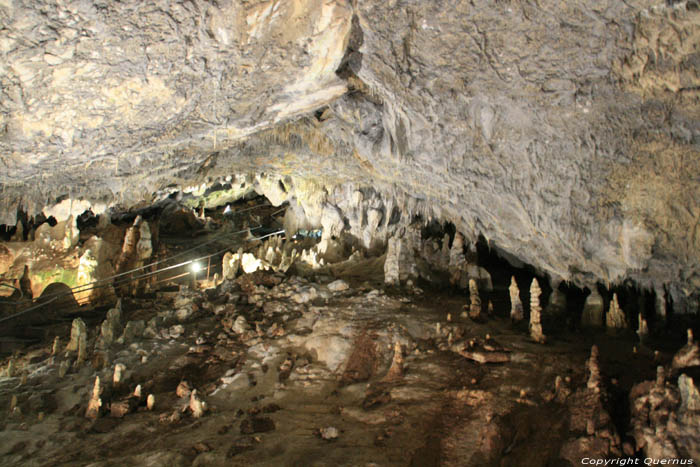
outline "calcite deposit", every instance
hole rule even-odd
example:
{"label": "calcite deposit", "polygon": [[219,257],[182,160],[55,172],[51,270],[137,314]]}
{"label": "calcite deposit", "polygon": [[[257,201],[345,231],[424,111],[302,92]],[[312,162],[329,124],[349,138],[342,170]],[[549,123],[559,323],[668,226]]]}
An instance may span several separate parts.
{"label": "calcite deposit", "polygon": [[530,314],[529,329],[531,338],[536,342],[541,343],[546,343],[546,337],[543,332],[541,321],[541,317],[542,309],[540,303],[540,297],[541,291],[537,279],[533,279],[530,288]]}
{"label": "calcite deposit", "polygon": [[617,294],[613,294],[605,320],[606,326],[609,331],[613,331],[627,328],[627,322],[626,317],[618,302]]}
{"label": "calcite deposit", "polygon": [[522,302],[520,298],[520,291],[514,276],[511,276],[511,280],[509,288],[509,292],[511,307],[510,315],[511,319],[515,322],[520,321],[524,318],[523,306]]}

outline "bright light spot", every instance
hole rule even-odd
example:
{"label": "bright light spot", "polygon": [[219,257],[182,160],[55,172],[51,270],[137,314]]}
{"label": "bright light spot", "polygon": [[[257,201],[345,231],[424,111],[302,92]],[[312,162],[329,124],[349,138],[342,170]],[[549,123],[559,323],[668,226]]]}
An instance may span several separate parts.
{"label": "bright light spot", "polygon": [[190,266],[190,269],[195,273],[199,272],[202,268],[201,264],[197,262],[193,262]]}
{"label": "bright light spot", "polygon": [[257,270],[262,268],[262,264],[261,260],[256,258],[253,254],[247,253],[243,253],[241,260],[241,266],[245,273],[251,273]]}

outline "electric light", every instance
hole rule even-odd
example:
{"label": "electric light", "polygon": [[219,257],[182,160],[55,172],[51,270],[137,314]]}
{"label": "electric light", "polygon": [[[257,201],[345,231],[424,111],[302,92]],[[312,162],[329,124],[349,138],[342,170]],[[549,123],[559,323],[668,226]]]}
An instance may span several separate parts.
{"label": "electric light", "polygon": [[193,262],[190,266],[190,269],[195,273],[196,273],[203,269],[202,268],[201,264],[197,262]]}

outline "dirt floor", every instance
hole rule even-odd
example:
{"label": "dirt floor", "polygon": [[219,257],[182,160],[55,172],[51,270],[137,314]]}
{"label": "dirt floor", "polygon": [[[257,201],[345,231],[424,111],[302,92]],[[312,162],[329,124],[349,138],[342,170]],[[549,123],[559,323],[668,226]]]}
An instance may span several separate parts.
{"label": "dirt floor", "polygon": [[[513,325],[502,308],[476,323],[463,315],[467,297],[447,291],[424,291],[417,288],[385,290],[372,281],[359,282],[355,275],[342,283],[327,275],[306,279],[266,273],[206,290],[172,287],[145,297],[122,300],[121,322],[147,322],[144,332],[91,353],[91,360],[80,366],[64,348],[70,334],[70,323],[53,324],[45,341],[15,354],[15,376],[0,378],[0,406],[7,409],[1,425],[0,462],[4,465],[135,465],[388,466],[575,465],[577,450],[566,447],[581,437],[607,440],[601,452],[612,456],[628,441],[629,405],[626,397],[633,384],[654,378],[656,366],[671,361],[672,348],[654,355],[655,341],[641,346],[631,334],[610,336],[602,332],[569,332],[550,337],[544,346],[530,341],[526,323]],[[581,401],[588,376],[586,365],[593,343],[599,347],[604,391],[598,402]],[[184,380],[206,404],[206,411],[198,419],[189,407],[192,396],[180,398],[175,391]],[[84,416],[97,375],[102,380],[102,406],[96,420]],[[104,311],[82,316],[87,323],[89,347],[93,348]],[[477,349],[485,355],[507,355],[505,363],[483,363],[464,357],[464,349]],[[133,399],[126,414],[115,414],[112,407],[127,399],[140,384],[142,397]],[[112,375],[117,362],[126,366],[122,382],[114,384]],[[403,361],[389,378],[398,342]],[[52,335],[61,337],[61,351],[51,356]],[[149,393],[156,399],[152,411],[145,406]],[[580,418],[595,418],[593,429]],[[555,390],[556,377],[561,377],[561,387]],[[69,367],[61,378],[61,365]]]}

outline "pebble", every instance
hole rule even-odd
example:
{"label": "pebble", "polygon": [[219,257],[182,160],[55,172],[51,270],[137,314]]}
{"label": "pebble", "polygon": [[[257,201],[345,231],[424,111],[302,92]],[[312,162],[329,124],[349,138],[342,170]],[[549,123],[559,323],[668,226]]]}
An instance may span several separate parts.
{"label": "pebble", "polygon": [[330,291],[335,292],[339,292],[344,291],[349,289],[349,284],[343,280],[342,279],[338,279],[338,280],[332,282],[327,285],[327,287]]}
{"label": "pebble", "polygon": [[339,436],[339,430],[332,426],[328,426],[330,427],[321,428],[319,431],[322,439],[327,440],[333,440],[338,438]]}

